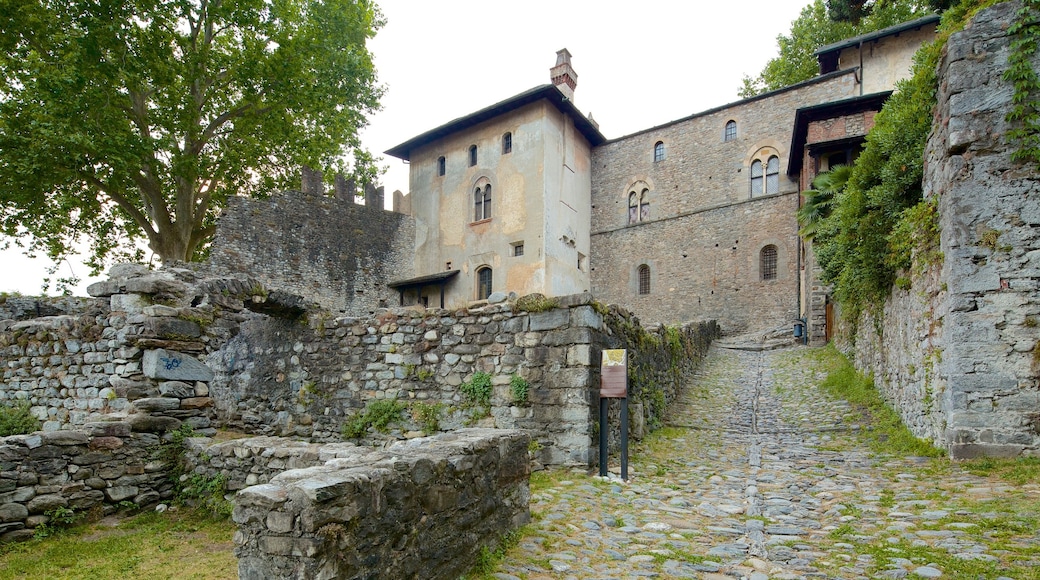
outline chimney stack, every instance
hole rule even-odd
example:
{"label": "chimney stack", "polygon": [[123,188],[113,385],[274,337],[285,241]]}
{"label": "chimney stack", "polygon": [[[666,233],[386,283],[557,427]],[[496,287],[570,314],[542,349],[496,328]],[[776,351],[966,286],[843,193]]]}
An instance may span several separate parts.
{"label": "chimney stack", "polygon": [[573,101],[574,97],[574,92],[577,82],[577,75],[570,63],[571,53],[565,48],[558,51],[556,65],[550,69],[551,81],[568,99]]}

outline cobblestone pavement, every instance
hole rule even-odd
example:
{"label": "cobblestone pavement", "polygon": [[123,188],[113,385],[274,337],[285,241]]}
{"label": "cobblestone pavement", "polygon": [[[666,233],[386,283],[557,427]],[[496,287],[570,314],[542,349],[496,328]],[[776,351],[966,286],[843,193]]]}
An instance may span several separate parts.
{"label": "cobblestone pavement", "polygon": [[670,425],[634,448],[629,482],[592,476],[581,470],[540,472],[532,476],[532,524],[491,576],[500,580],[669,578],[745,578],[753,580],[812,578],[1040,578],[1040,484],[1014,485],[970,473],[944,459],[877,456],[864,441],[860,415],[845,402],[830,398],[814,386],[823,373],[813,368],[821,353],[809,348],[751,352],[714,347],[694,383],[671,413]]}

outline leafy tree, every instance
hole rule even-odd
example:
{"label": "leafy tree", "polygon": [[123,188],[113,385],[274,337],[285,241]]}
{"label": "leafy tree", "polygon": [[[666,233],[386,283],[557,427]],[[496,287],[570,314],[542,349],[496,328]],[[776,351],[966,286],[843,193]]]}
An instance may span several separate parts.
{"label": "leafy tree", "polygon": [[[885,4],[885,0],[827,0],[827,8],[830,18],[836,22],[845,22],[858,23],[877,7]],[[923,4],[932,10],[939,11],[946,10],[953,4],[954,0],[928,0]]]}
{"label": "leafy tree", "polygon": [[89,264],[97,273],[109,257],[135,257],[134,241],[143,239],[163,261],[199,259],[213,230],[216,213],[234,195],[261,196],[296,182],[300,166],[351,168],[362,180],[374,176],[372,157],[361,148],[358,134],[382,93],[366,43],[383,22],[371,0],[0,0],[0,231],[31,253],[42,251],[56,261],[68,256],[74,243],[91,243]]}
{"label": "leafy tree", "polygon": [[819,73],[819,66],[815,53],[819,48],[857,35],[871,32],[921,16],[924,12],[921,4],[913,0],[891,0],[875,6],[861,19],[854,23],[849,21],[836,21],[828,16],[828,9],[823,0],[817,0],[803,9],[800,15],[792,24],[790,34],[777,36],[779,55],[767,62],[761,73],[755,78],[744,76],[739,94],[743,99],[811,79]]}
{"label": "leafy tree", "polygon": [[837,195],[843,191],[852,171],[852,165],[839,165],[816,176],[811,184],[813,188],[802,193],[805,198],[805,202],[796,214],[800,228],[799,233],[804,239],[811,240],[821,232],[826,220],[831,214]]}

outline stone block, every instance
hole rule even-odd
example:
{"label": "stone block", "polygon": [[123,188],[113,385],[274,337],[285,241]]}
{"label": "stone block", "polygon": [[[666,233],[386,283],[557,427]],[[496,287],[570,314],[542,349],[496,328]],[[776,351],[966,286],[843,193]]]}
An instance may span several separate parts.
{"label": "stone block", "polygon": [[180,401],[180,405],[181,409],[190,410],[203,409],[214,405],[214,400],[209,397],[190,397],[192,398],[187,398]]}
{"label": "stone block", "polygon": [[570,310],[571,325],[576,327],[598,329],[602,328],[603,324],[603,317],[591,306],[578,306]]}
{"label": "stone block", "polygon": [[530,314],[530,330],[535,332],[560,328],[566,326],[570,321],[570,312],[568,309],[559,308],[549,311]]}
{"label": "stone block", "polygon": [[146,412],[155,412],[160,413],[167,411],[175,410],[181,408],[181,400],[176,398],[168,397],[150,397],[136,400],[132,403],[133,408],[139,411]]}
{"label": "stone block", "polygon": [[25,506],[30,514],[42,514],[53,510],[59,507],[68,507],[68,500],[64,497],[58,494],[49,494],[45,495],[39,495],[32,498]]}
{"label": "stone block", "polygon": [[15,503],[9,503],[7,504],[0,505],[0,523],[16,522],[25,520],[29,515],[28,509],[23,505]]}
{"label": "stone block", "polygon": [[88,441],[88,436],[86,432],[77,430],[65,430],[61,431],[55,431],[42,434],[43,443],[49,445],[67,446],[78,445],[85,445]]}
{"label": "stone block", "polygon": [[144,298],[144,297],[138,294],[113,294],[110,298],[110,307],[113,312],[124,312],[127,314],[140,314],[145,307],[150,304]]}
{"label": "stone block", "polygon": [[140,493],[140,489],[136,486],[113,486],[103,490],[104,494],[108,501],[115,503],[135,497]]}
{"label": "stone block", "polygon": [[149,378],[164,380],[191,381],[200,381],[207,382],[213,380],[213,373],[206,365],[194,357],[179,352],[162,349],[144,351],[142,371]]}
{"label": "stone block", "polygon": [[131,433],[130,425],[123,421],[111,421],[109,422],[91,422],[84,424],[84,430],[92,437],[129,437]]}
{"label": "stone block", "polygon": [[162,433],[175,430],[181,425],[181,420],[170,417],[136,414],[129,417],[128,421],[133,432],[138,433]]}
{"label": "stone block", "polygon": [[183,399],[196,396],[196,390],[194,386],[181,381],[165,381],[159,384],[159,393],[164,397],[171,397]]}

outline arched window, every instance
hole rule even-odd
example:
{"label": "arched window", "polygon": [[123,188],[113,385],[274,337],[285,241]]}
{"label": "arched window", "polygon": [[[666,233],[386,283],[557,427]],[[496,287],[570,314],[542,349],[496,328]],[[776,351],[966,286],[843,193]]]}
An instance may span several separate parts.
{"label": "arched window", "polygon": [[731,120],[726,123],[724,133],[724,141],[727,142],[735,140],[737,131],[737,123],[733,120]]}
{"label": "arched window", "polygon": [[766,194],[772,194],[779,193],[779,167],[780,165],[778,156],[772,156],[768,159],[766,168],[765,191]]}
{"label": "arched window", "polygon": [[663,142],[659,141],[654,145],[654,163],[659,162],[665,160],[665,147]]}
{"label": "arched window", "polygon": [[476,145],[471,145],[469,149],[469,166],[475,166],[477,163],[477,149]]}
{"label": "arched window", "polygon": [[649,188],[644,188],[638,193],[634,190],[629,193],[629,214],[628,223],[633,224],[649,220],[650,216],[649,201]]}
{"label": "arched window", "polygon": [[512,136],[511,132],[506,132],[502,138],[502,155],[511,153],[512,147]]}
{"label": "arched window", "polygon": [[444,176],[446,172],[446,160],[444,156],[438,157],[438,176]]}
{"label": "arched window", "polygon": [[493,273],[491,267],[483,267],[477,270],[477,300],[483,300],[488,298],[492,292],[492,287]]}
{"label": "arched window", "polygon": [[750,178],[750,188],[751,196],[760,195],[763,191],[763,169],[762,162],[756,159],[751,163]]}
{"label": "arched window", "polygon": [[475,210],[474,217],[474,221],[486,220],[491,218],[491,185],[488,184],[483,187],[479,185],[475,188],[474,195],[474,204]]}
{"label": "arched window", "polygon": [[768,245],[763,247],[760,253],[760,272],[761,280],[775,280],[777,277],[777,269],[778,253],[776,245]]}
{"label": "arched window", "polygon": [[641,295],[646,295],[650,294],[650,269],[648,265],[644,264],[638,267],[638,293]]}

